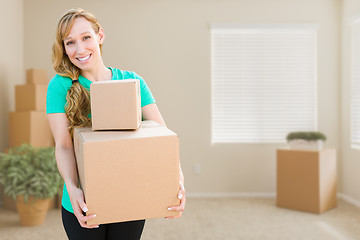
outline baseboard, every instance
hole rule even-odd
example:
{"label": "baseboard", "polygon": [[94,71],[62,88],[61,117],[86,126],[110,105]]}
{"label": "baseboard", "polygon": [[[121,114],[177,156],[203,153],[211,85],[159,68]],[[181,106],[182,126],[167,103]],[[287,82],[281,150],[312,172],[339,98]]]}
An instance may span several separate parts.
{"label": "baseboard", "polygon": [[[208,192],[198,193],[194,192],[191,192],[186,194],[187,199],[188,198],[276,198],[276,193],[274,192],[233,192],[229,193],[223,192],[212,192],[214,193]],[[347,195],[342,193],[337,193],[337,197],[359,208],[360,208],[360,201],[357,200],[348,196]]]}
{"label": "baseboard", "polygon": [[186,194],[187,199],[188,198],[274,198],[276,197],[276,193],[270,192],[233,192],[229,193],[223,192],[218,192],[210,193],[212,192],[205,193],[207,192],[201,193],[190,193],[192,192]]}
{"label": "baseboard", "polygon": [[357,200],[347,195],[342,193],[338,193],[337,196],[347,202],[359,208],[360,208],[360,201]]}

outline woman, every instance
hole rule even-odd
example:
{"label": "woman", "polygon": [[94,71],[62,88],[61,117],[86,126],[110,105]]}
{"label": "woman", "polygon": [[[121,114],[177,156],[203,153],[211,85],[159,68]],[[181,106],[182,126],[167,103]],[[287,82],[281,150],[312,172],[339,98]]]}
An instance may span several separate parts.
{"label": "woman", "polygon": [[[72,141],[72,134],[74,127],[86,127],[91,126],[90,112],[89,87],[92,82],[114,79],[120,80],[134,78],[140,80],[142,115],[144,120],[152,120],[166,126],[153,97],[144,80],[134,72],[125,71],[105,66],[102,59],[101,50],[105,37],[104,31],[95,17],[82,9],[71,9],[59,21],[56,33],[56,39],[53,45],[53,52],[52,56],[54,68],[57,74],[49,83],[47,95],[47,114],[51,130],[55,140],[55,153],[59,171],[65,182],[62,201],[62,217],[65,230],[69,239],[140,239],[144,225],[145,220],[89,226],[85,222],[97,216],[95,215],[86,216],[87,208],[84,198],[83,192],[79,187],[78,177]],[[169,207],[169,210],[179,211],[181,215],[184,210],[186,200],[185,195],[183,174],[180,166],[180,188],[179,193],[180,205]]]}

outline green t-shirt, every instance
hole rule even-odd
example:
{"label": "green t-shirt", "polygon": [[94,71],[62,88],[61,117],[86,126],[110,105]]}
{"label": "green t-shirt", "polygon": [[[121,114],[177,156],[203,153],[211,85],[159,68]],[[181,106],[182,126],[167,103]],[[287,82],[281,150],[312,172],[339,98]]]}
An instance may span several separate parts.
{"label": "green t-shirt", "polygon": [[[59,75],[55,75],[51,80],[48,86],[46,101],[46,114],[57,113],[65,113],[66,95],[72,84],[72,80],[67,77],[63,77]],[[140,76],[133,72],[129,71],[124,71],[114,68],[108,67],[112,72],[112,80],[138,79],[140,80],[141,107],[145,106],[156,102],[150,90],[144,80]],[[73,212],[72,206],[70,200],[65,183],[64,186],[62,201],[62,205],[68,212]],[[78,80],[80,84],[90,91],[90,87],[91,81],[80,75]]]}

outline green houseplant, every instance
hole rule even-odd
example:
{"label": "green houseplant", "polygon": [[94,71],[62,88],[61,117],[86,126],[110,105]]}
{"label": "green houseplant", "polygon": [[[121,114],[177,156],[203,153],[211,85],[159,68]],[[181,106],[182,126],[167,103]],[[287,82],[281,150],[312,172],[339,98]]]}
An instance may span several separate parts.
{"label": "green houseplant", "polygon": [[[5,194],[16,200],[17,209],[20,216],[21,224],[27,226],[42,224],[45,218],[49,202],[52,197],[59,192],[62,186],[63,182],[62,178],[58,171],[54,152],[54,148],[35,148],[27,144],[21,146],[9,149],[9,153],[0,153],[0,182],[4,187],[4,194]],[[44,208],[44,212],[39,210],[38,204],[42,204]],[[30,212],[36,213],[32,216],[31,216]]]}
{"label": "green houseplant", "polygon": [[301,149],[318,150],[322,148],[323,143],[326,139],[326,137],[323,133],[314,131],[309,131],[305,132],[303,131],[300,131],[296,132],[290,132],[287,136],[286,138],[290,146],[290,148],[295,149]]}

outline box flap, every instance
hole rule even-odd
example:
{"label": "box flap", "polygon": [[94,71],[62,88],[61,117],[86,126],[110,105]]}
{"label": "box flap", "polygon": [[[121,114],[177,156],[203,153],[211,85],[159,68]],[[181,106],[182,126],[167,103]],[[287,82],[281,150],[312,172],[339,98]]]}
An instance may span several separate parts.
{"label": "box flap", "polygon": [[80,128],[77,130],[79,134],[85,142],[92,142],[121,140],[126,139],[149,138],[153,137],[172,136],[177,136],[177,134],[163,126],[153,121],[143,121],[139,129],[135,130],[128,130],[126,131],[122,130],[98,131],[94,131],[90,128]]}

